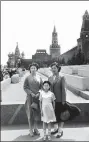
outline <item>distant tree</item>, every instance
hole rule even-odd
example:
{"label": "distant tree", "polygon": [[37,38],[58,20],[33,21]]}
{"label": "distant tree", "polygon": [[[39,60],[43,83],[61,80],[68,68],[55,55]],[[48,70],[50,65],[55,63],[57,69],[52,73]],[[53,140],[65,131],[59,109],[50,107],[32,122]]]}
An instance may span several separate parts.
{"label": "distant tree", "polygon": [[84,54],[81,49],[82,48],[80,48],[77,53],[76,56],[76,64],[80,65],[83,64],[84,64],[85,60]]}
{"label": "distant tree", "polygon": [[71,65],[72,64],[71,59],[68,59],[67,64],[67,65]]}
{"label": "distant tree", "polygon": [[76,65],[76,54],[74,53],[71,59],[71,63],[72,65]]}
{"label": "distant tree", "polygon": [[87,62],[86,60],[85,62],[85,59],[84,54],[81,49],[78,49],[77,53],[75,55],[75,52],[71,59],[68,59],[67,64],[70,65],[81,65]]}
{"label": "distant tree", "polygon": [[65,65],[65,60],[66,59],[62,58],[61,63],[63,65]]}
{"label": "distant tree", "polygon": [[58,64],[61,65],[61,59],[58,59]]}

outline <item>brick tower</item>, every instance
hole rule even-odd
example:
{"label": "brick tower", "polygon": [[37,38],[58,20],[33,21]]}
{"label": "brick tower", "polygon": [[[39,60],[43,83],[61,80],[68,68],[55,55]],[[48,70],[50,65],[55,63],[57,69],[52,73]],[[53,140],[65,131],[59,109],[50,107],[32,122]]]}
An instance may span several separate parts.
{"label": "brick tower", "polygon": [[52,33],[52,44],[50,46],[50,54],[52,59],[58,59],[60,55],[60,46],[58,44],[58,37],[55,26],[54,25],[54,29]]}
{"label": "brick tower", "polygon": [[87,10],[86,10],[84,15],[83,16],[83,20],[81,29],[80,38],[77,40],[78,44],[78,48],[81,48],[84,53],[86,59],[89,59],[89,15]]}

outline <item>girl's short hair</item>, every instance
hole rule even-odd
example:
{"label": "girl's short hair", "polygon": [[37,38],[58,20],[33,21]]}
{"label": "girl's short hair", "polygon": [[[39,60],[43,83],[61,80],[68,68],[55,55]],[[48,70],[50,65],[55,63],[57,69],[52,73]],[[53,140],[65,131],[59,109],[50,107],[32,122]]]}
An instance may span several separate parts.
{"label": "girl's short hair", "polygon": [[38,71],[39,65],[37,63],[33,62],[33,63],[29,65],[28,69],[30,70],[31,67],[34,66],[37,68]]}
{"label": "girl's short hair", "polygon": [[58,68],[58,72],[60,72],[61,68],[61,66],[59,66],[57,62],[54,62],[50,65],[52,69],[52,66],[56,66]]}
{"label": "girl's short hair", "polygon": [[50,87],[51,85],[52,84],[48,81],[44,81],[43,84],[43,85],[47,83],[47,85],[48,83]]}

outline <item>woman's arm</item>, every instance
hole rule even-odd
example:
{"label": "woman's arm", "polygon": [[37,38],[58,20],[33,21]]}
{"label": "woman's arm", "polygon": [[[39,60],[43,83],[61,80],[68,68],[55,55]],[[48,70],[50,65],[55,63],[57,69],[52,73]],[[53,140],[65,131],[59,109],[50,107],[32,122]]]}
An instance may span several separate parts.
{"label": "woman's arm", "polygon": [[40,111],[42,108],[42,101],[40,99]]}
{"label": "woman's arm", "polygon": [[41,116],[43,116],[42,107],[42,101],[40,99],[40,106]]}
{"label": "woman's arm", "polygon": [[66,78],[62,77],[62,102],[65,102],[66,100],[66,88],[65,83],[65,79]]}
{"label": "woman's arm", "polygon": [[53,93],[53,89],[52,80],[52,76],[48,78],[48,80],[51,84],[50,89]]}
{"label": "woman's arm", "polygon": [[55,101],[56,99],[54,93],[52,93],[52,102],[54,110],[55,110]]}
{"label": "woman's arm", "polygon": [[35,95],[29,88],[28,85],[28,78],[26,78],[24,82],[24,83],[23,87],[25,92],[30,95],[31,94],[33,98]]}
{"label": "woman's arm", "polygon": [[41,76],[40,78],[40,88],[38,89],[42,89],[43,83]]}
{"label": "woman's arm", "polygon": [[55,100],[53,100],[53,107],[55,111]]}
{"label": "woman's arm", "polygon": [[43,115],[42,108],[42,97],[40,93],[39,99],[40,107],[41,117]]}

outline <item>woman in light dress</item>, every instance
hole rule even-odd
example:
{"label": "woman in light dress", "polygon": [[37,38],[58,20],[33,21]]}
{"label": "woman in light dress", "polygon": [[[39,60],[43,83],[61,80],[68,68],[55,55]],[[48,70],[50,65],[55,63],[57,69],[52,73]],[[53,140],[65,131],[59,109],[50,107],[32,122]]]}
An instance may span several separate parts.
{"label": "woman in light dress", "polygon": [[55,98],[54,94],[50,91],[50,82],[48,81],[44,81],[43,84],[43,89],[44,90],[40,91],[40,98],[39,96],[40,103],[41,117],[42,122],[43,120],[43,124],[44,138],[42,139],[46,140],[47,139],[46,130],[46,125],[48,125],[48,140],[51,140],[51,122],[55,122],[56,120],[54,109],[55,109]]}
{"label": "woman in light dress", "polygon": [[[26,102],[25,104],[26,112],[28,120],[29,126],[30,136],[38,135],[40,134],[37,128],[37,122],[40,121],[41,117],[40,119],[41,116],[40,111],[39,100],[38,95],[39,97],[39,91],[41,88],[42,81],[41,77],[37,74],[38,66],[38,64],[36,63],[32,63],[29,67],[29,72],[30,70],[29,74],[30,72],[29,77],[28,75],[24,82],[24,90],[27,94]],[[37,108],[35,109],[33,109],[32,104],[34,107],[33,102],[35,101],[37,105]]]}

